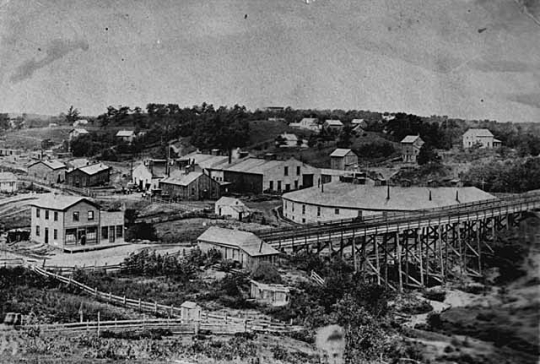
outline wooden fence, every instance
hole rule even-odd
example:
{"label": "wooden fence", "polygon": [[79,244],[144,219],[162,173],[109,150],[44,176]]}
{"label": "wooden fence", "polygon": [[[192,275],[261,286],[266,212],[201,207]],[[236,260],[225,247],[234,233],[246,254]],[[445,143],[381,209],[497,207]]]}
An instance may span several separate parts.
{"label": "wooden fence", "polygon": [[[118,296],[111,293],[104,293],[74,280],[70,277],[65,277],[45,270],[34,265],[29,265],[30,269],[43,276],[53,278],[68,285],[73,285],[100,300],[124,307],[128,307],[143,312],[164,315],[168,317],[173,317],[182,318],[182,309],[178,307],[164,305],[153,302],[131,299],[124,296]],[[266,320],[250,320],[243,318],[225,315],[219,315],[206,312],[201,312],[200,322],[206,325],[214,325],[217,327],[225,326],[238,327],[243,327],[243,331],[259,331],[279,333],[298,331],[302,329],[301,327],[289,325],[284,323]]]}

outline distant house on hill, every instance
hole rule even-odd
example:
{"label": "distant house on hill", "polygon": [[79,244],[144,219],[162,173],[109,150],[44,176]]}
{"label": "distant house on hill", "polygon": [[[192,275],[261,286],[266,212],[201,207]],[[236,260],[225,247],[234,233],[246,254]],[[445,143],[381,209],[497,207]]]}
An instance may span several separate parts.
{"label": "distant house on hill", "polygon": [[162,196],[166,196],[172,199],[185,200],[219,199],[221,192],[221,187],[219,183],[202,172],[192,172],[186,173],[183,171],[176,171],[170,175],[172,176],[162,179],[159,183]]}
{"label": "distant house on hill", "polygon": [[368,123],[363,119],[353,119],[351,122],[351,127],[354,129],[352,130],[358,133],[367,130],[368,126]]}
{"label": "distant house on hill", "polygon": [[[296,147],[304,145],[302,139],[300,139],[294,134],[288,133],[284,133],[277,137],[282,142],[276,142],[276,144],[280,147]],[[300,140],[300,145],[299,146],[299,142]]]}
{"label": "distant house on hill", "polygon": [[478,145],[482,148],[496,148],[501,146],[502,144],[500,140],[494,138],[493,134],[487,129],[469,129],[464,133],[463,138],[463,148],[469,148]]}
{"label": "distant house on hill", "polygon": [[408,135],[401,141],[402,153],[402,158],[403,162],[408,163],[416,163],[417,157],[424,142],[418,135]]}
{"label": "distant house on hill", "polygon": [[107,166],[102,163],[96,163],[98,164],[89,165],[82,167],[71,169],[66,172],[66,184],[76,187],[88,187],[103,186],[108,185],[110,181],[111,167]]}
{"label": "distant house on hill", "polygon": [[202,252],[207,252],[212,249],[215,249],[222,253],[222,258],[239,262],[243,268],[251,270],[262,262],[274,263],[279,255],[278,251],[251,232],[248,232],[212,226],[197,238],[198,245]]}
{"label": "distant house on hill", "polygon": [[135,132],[132,130],[119,130],[115,136],[118,140],[121,140],[127,143],[132,143],[135,138]]}
{"label": "distant house on hill", "polygon": [[88,124],[88,120],[84,119],[78,119],[80,120],[76,120],[73,124],[74,128],[76,126],[82,125],[86,125]]}
{"label": "distant house on hill", "polygon": [[329,130],[337,131],[341,131],[343,129],[344,125],[340,120],[334,119],[329,119],[324,122],[323,127]]}
{"label": "distant house on hill", "polygon": [[16,175],[10,172],[0,172],[0,192],[4,192],[11,193],[17,191],[17,179]]}
{"label": "distant house on hill", "polygon": [[289,126],[293,128],[308,130],[316,132],[320,130],[320,126],[318,123],[318,119],[316,118],[303,118],[300,122],[296,123],[290,123]]}
{"label": "distant house on hill", "polygon": [[330,154],[331,162],[331,169],[344,170],[350,170],[358,168],[358,156],[350,149],[338,148]]}
{"label": "distant house on hill", "polygon": [[85,129],[83,128],[75,128],[69,131],[69,139],[70,141],[77,138],[82,135],[86,135],[90,133]]}
{"label": "distant house on hill", "polygon": [[283,285],[275,284],[267,284],[251,280],[250,297],[261,303],[269,304],[273,306],[281,306],[285,305],[289,302],[290,298],[290,288]]}
{"label": "distant house on hill", "polygon": [[27,169],[28,169],[28,176],[36,179],[41,180],[46,183],[59,183],[64,182],[65,178],[65,174],[67,169],[65,164],[59,161],[55,160],[40,160],[29,165]]}
{"label": "distant house on hill", "polygon": [[250,211],[245,204],[238,199],[224,196],[219,199],[215,204],[215,214],[219,216],[229,216],[237,220],[241,220],[249,215]]}

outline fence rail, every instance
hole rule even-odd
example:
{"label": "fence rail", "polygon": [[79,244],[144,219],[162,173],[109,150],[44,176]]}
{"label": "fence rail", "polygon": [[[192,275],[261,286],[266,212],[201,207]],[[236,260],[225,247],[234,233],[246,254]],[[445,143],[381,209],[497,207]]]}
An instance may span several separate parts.
{"label": "fence rail", "polygon": [[[70,277],[65,277],[58,274],[47,271],[34,265],[29,265],[30,269],[43,276],[53,278],[68,285],[73,285],[85,292],[101,300],[125,307],[129,307],[137,310],[141,312],[147,312],[155,314],[162,314],[171,317],[175,317],[182,318],[182,308],[178,307],[163,305],[156,302],[151,302],[133,299],[102,292],[74,280]],[[289,325],[284,323],[265,320],[251,320],[244,318],[226,315],[219,315],[206,312],[201,312],[200,323],[204,323],[204,325],[231,326],[243,327],[243,331],[287,332],[298,331],[301,327]]]}

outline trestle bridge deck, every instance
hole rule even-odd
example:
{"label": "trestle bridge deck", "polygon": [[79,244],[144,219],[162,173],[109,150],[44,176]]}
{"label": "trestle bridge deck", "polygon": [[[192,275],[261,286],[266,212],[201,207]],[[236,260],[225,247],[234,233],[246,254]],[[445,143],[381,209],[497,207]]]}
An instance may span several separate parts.
{"label": "trestle bridge deck", "polygon": [[540,192],[530,192],[514,196],[409,213],[395,213],[390,215],[360,220],[346,220],[321,224],[311,224],[290,228],[261,231],[257,235],[277,249],[286,252],[297,252],[303,250],[319,254],[323,252],[348,256],[353,260],[355,270],[368,279],[400,291],[405,286],[419,287],[443,282],[452,275],[464,274],[478,276],[482,276],[482,254],[494,253],[490,245],[496,238],[497,232],[519,223],[526,212],[540,208]]}

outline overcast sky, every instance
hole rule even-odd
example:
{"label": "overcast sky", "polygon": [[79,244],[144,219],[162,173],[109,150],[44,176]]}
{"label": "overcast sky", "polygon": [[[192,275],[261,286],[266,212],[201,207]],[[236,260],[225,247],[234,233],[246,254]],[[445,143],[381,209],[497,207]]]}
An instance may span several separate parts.
{"label": "overcast sky", "polygon": [[540,26],[512,0],[317,0],[308,5],[302,0],[34,0],[0,0],[0,111],[57,114],[74,105],[86,116],[104,113],[108,105],[144,106],[151,102],[190,106],[204,102],[220,105],[242,104],[251,109],[273,105],[299,108],[364,109],[383,111],[402,111],[425,115],[437,114],[474,119],[495,119],[501,121],[540,121]]}

